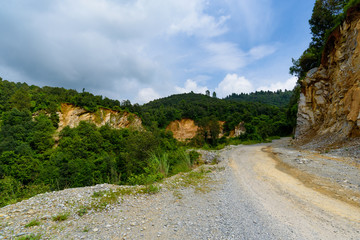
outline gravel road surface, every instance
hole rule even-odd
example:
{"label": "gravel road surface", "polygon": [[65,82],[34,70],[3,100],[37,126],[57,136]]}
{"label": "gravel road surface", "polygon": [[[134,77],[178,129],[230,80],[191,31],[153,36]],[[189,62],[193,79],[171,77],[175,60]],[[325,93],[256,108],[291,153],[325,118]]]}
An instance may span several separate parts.
{"label": "gravel road surface", "polygon": [[[296,150],[286,148],[287,138],[271,144],[261,144],[249,146],[231,146],[219,152],[221,162],[216,165],[207,165],[196,169],[198,175],[190,173],[175,176],[161,183],[161,191],[155,194],[123,194],[114,202],[99,210],[94,207],[98,199],[94,198],[94,192],[105,191],[108,195],[110,190],[115,192],[130,188],[106,184],[90,187],[71,189],[38,195],[28,200],[4,207],[0,209],[0,239],[14,239],[32,234],[41,235],[41,239],[327,239],[360,239],[360,208],[356,196],[358,189],[337,184],[337,179],[323,174],[316,175],[313,165],[296,163],[301,153]],[[331,161],[341,162],[338,167],[330,162],[321,162],[324,169],[329,168],[344,171],[344,165],[351,175],[348,179],[355,179],[359,169],[353,165],[332,159]],[[67,219],[63,221],[55,221],[53,216],[67,213]],[[346,199],[337,196],[342,188],[346,193]],[[318,181],[309,183],[303,179],[311,179],[312,175]],[[26,227],[32,220],[38,220],[38,224]],[[281,164],[287,161],[286,168]],[[82,215],[80,210],[87,208]],[[337,192],[332,194],[336,187]],[[325,181],[326,185],[320,187]],[[337,185],[331,189],[332,184]]]}

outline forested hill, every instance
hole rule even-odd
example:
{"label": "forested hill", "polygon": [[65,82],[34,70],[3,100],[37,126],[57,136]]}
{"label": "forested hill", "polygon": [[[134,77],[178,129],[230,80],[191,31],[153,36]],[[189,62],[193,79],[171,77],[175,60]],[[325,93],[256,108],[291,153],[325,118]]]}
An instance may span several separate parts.
{"label": "forested hill", "polygon": [[234,93],[226,97],[225,100],[229,100],[243,102],[257,102],[276,106],[281,107],[287,107],[291,98],[292,94],[293,96],[293,91],[285,90],[286,91],[279,90],[275,92],[269,91],[258,91],[251,93],[242,93],[238,94]]}
{"label": "forested hill", "polygon": [[[215,147],[228,141],[226,137],[217,139],[220,128],[218,120],[225,121],[224,130],[228,132],[241,122],[245,122],[246,134],[235,140],[261,142],[272,136],[285,136],[291,134],[292,126],[287,119],[286,109],[255,102],[238,102],[215,98],[205,95],[192,93],[175,95],[150,102],[142,106],[125,101],[112,100],[102,96],[96,96],[84,90],[79,92],[62,88],[30,86],[25,83],[16,83],[0,79],[0,207],[34,195],[39,193],[73,187],[79,187],[101,183],[130,184],[150,184],[165,177],[183,171],[188,171],[196,161],[196,154],[191,156],[172,136],[165,128],[170,121],[183,118],[193,118],[201,129],[190,147],[201,147],[206,145]],[[138,131],[134,129],[113,129],[108,125],[97,128],[91,121],[80,122],[78,127],[71,128],[67,126],[59,133],[55,133],[59,123],[59,112],[62,103],[69,103],[82,108],[89,112],[96,112],[102,108],[136,113],[142,118],[146,131]]]}
{"label": "forested hill", "polygon": [[160,128],[164,128],[172,121],[187,118],[195,120],[199,124],[203,124],[212,120],[225,121],[224,130],[228,131],[234,128],[234,126],[243,121],[248,124],[248,128],[251,126],[257,129],[258,133],[264,137],[276,135],[281,136],[290,134],[292,126],[287,119],[287,109],[272,105],[256,102],[234,101],[212,97],[206,95],[193,93],[188,93],[184,94],[179,94],[152,101],[142,106],[141,111],[141,115],[145,124],[149,124],[152,122],[156,122]]}
{"label": "forested hill", "polygon": [[130,101],[126,100],[121,102],[117,100],[114,100],[87,92],[83,89],[80,93],[75,90],[56,87],[40,87],[33,85],[29,85],[25,83],[15,83],[10,81],[4,80],[0,76],[0,113],[8,111],[15,107],[19,110],[28,110],[33,113],[38,111],[43,110],[50,114],[55,113],[59,108],[61,103],[70,103],[76,106],[81,107],[89,111],[94,112],[100,107],[116,110],[126,110],[131,111],[136,109],[140,105],[131,105]]}

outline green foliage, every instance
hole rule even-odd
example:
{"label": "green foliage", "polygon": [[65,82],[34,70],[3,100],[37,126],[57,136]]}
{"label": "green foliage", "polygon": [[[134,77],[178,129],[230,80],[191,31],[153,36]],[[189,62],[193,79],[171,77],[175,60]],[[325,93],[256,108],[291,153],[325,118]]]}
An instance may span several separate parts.
{"label": "green foliage", "polygon": [[234,93],[230,95],[225,98],[227,100],[242,102],[256,102],[279,107],[286,107],[291,97],[293,92],[286,90],[285,91],[279,90],[275,91],[277,92],[267,91],[258,91],[251,93],[242,93],[238,94]]}
{"label": "green foliage", "polygon": [[65,213],[60,213],[54,216],[52,216],[52,220],[58,222],[67,220],[70,215],[71,214],[67,212]]}
{"label": "green foliage", "polygon": [[35,226],[39,226],[41,223],[39,220],[35,219],[34,219],[27,224],[24,226],[27,228]]}
{"label": "green foliage", "polygon": [[141,189],[142,194],[143,193],[150,194],[155,194],[159,192],[160,192],[161,188],[161,187],[156,185],[150,184],[151,185],[147,185]]}
{"label": "green foliage", "polygon": [[[141,115],[146,125],[150,126],[155,122],[160,128],[164,128],[172,121],[184,118],[189,118],[195,120],[200,127],[198,136],[191,142],[193,146],[200,147],[206,144],[214,145],[218,144],[217,133],[218,131],[217,120],[226,122],[223,128],[226,134],[232,130],[241,122],[256,124],[256,131],[266,131],[266,133],[259,132],[260,138],[264,136],[271,135],[288,136],[293,130],[286,124],[287,120],[286,116],[287,108],[274,106],[275,105],[287,105],[293,91],[278,91],[274,93],[268,92],[260,92],[248,95],[244,94],[234,94],[225,99],[221,99],[213,98],[200,94],[191,93],[174,95],[161,99],[156,100],[144,105],[142,109]],[[252,120],[263,115],[268,117],[266,121],[258,122]],[[270,103],[274,105],[267,105],[259,103],[276,95]],[[261,129],[260,123],[264,123],[268,128]],[[258,102],[247,102],[256,98]],[[285,125],[285,128],[280,127]]]}
{"label": "green foliage", "polygon": [[[253,140],[263,141],[270,136],[283,136],[290,133],[286,119],[286,108],[281,107],[289,92],[260,92],[248,95],[256,102],[248,102],[243,95],[228,97],[229,99],[217,99],[215,92],[212,97],[193,93],[175,95],[140,106],[127,100],[122,102],[93,95],[85,91],[81,92],[60,88],[29,86],[25,83],[13,83],[0,79],[0,206],[19,201],[39,193],[73,187],[80,187],[104,183],[121,184],[146,185],[145,192],[151,193],[159,190],[153,183],[173,174],[190,171],[194,164],[199,164],[199,155],[195,152],[187,153],[165,128],[170,121],[185,118],[193,118],[200,127],[199,136],[190,144],[201,147],[206,146],[212,147],[223,146],[229,142]],[[94,112],[103,107],[119,110],[125,110],[138,113],[147,127],[147,131],[137,131],[126,129],[112,129],[108,126],[97,128],[93,123],[81,122],[77,128],[65,127],[59,134],[55,144],[54,136],[59,120],[57,113],[61,103],[71,103]],[[217,138],[221,129],[218,121],[226,121],[223,130],[227,133],[243,120],[248,133],[240,139],[230,140]],[[272,99],[269,106],[261,103],[264,98]],[[87,213],[80,209],[78,215]]]}
{"label": "green foliage", "polygon": [[299,77],[299,79],[303,79],[309,70],[320,65],[321,57],[323,49],[325,44],[328,39],[329,33],[333,31],[335,27],[339,25],[343,20],[346,13],[349,7],[360,2],[356,0],[316,0],[314,6],[312,15],[309,21],[311,31],[312,35],[312,40],[308,47],[300,57],[299,59],[295,60],[293,58],[293,65],[290,69],[290,73]]}
{"label": "green foliage", "polygon": [[29,234],[31,235],[22,236],[15,239],[18,240],[39,240],[41,239],[41,235],[39,234],[34,235],[36,234]]}
{"label": "green foliage", "polygon": [[197,164],[195,165],[199,164],[199,161],[201,154],[196,151],[193,150],[189,152],[189,156],[191,164]]}

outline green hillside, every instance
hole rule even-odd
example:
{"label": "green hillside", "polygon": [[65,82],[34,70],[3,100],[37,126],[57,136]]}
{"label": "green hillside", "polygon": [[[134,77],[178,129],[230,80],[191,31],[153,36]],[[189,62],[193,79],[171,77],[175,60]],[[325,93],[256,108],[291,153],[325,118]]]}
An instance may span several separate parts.
{"label": "green hillside", "polygon": [[[190,147],[215,146],[229,142],[226,138],[218,139],[219,124],[217,120],[226,121],[224,130],[228,132],[241,122],[245,122],[247,133],[236,140],[260,142],[272,136],[288,136],[293,128],[287,121],[286,108],[254,102],[245,102],[213,98],[205,95],[192,93],[175,95],[150,102],[142,106],[125,101],[121,102],[94,95],[85,91],[79,92],[62,88],[30,86],[25,83],[16,83],[0,79],[0,207],[45,191],[58,190],[71,187],[81,187],[105,182],[117,184],[149,184],[182,171],[188,171],[197,160],[196,154],[186,152],[183,144],[178,143],[165,128],[170,121],[183,118],[194,119],[201,128],[195,142],[188,143]],[[136,113],[142,118],[146,131],[138,131],[126,129],[116,130],[106,126],[98,128],[93,124],[82,121],[77,128],[65,127],[58,135],[56,142],[54,137],[59,121],[58,113],[61,103],[70,103],[93,113],[102,107],[120,111],[128,111]]]}
{"label": "green hillside", "polygon": [[269,91],[258,91],[251,93],[242,93],[238,94],[234,93],[226,97],[225,99],[228,100],[243,102],[256,102],[265,104],[272,105],[279,107],[287,107],[289,103],[290,99],[293,94],[293,91],[285,90],[286,91],[279,90],[275,92]]}

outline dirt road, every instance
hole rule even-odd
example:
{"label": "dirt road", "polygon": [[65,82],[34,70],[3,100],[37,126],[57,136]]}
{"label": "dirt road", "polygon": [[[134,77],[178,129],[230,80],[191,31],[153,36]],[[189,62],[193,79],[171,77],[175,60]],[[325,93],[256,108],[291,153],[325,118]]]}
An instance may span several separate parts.
{"label": "dirt road", "polygon": [[317,191],[317,187],[311,188],[298,179],[281,170],[278,166],[279,162],[273,158],[267,151],[267,145],[255,145],[253,146],[246,146],[236,147],[229,151],[223,152],[224,157],[228,159],[232,170],[236,184],[243,197],[249,200],[254,204],[254,208],[261,209],[262,213],[268,216],[275,230],[278,227],[289,230],[287,238],[302,239],[360,239],[360,208]]}
{"label": "dirt road", "polygon": [[[274,143],[249,146],[232,146],[218,152],[222,160],[218,165],[201,167],[203,173],[210,171],[206,176],[189,173],[177,175],[161,183],[161,191],[155,194],[133,194],[121,195],[118,200],[108,205],[100,211],[92,209],[96,202],[93,192],[119,191],[125,187],[106,184],[90,187],[71,189],[38,195],[28,200],[0,209],[0,239],[13,239],[17,237],[31,234],[40,235],[42,239],[249,239],[263,240],[274,239],[355,239],[360,240],[360,209],[356,192],[351,190],[360,182],[358,167],[336,159],[326,160],[323,156],[318,160],[293,149],[276,147]],[[53,221],[52,217],[62,213],[66,213],[68,217],[65,221]],[[26,224],[37,218],[39,225],[27,228]],[[346,177],[347,185],[336,185],[337,181]],[[86,207],[91,209],[79,216],[79,212]],[[301,164],[296,163],[296,157],[301,155]],[[273,152],[282,156],[284,161],[276,157]],[[334,183],[327,178],[330,174]],[[291,165],[294,157],[295,164]],[[303,162],[310,162],[306,166]]]}

